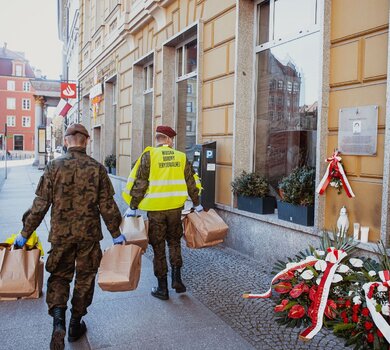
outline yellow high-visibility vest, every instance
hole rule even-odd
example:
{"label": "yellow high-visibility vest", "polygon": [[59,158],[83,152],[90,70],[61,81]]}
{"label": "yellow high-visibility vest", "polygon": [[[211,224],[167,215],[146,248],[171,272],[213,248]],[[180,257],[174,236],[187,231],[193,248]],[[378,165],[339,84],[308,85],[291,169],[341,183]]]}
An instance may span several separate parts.
{"label": "yellow high-visibility vest", "polygon": [[[143,153],[150,150],[150,164],[149,185],[146,193],[143,199],[139,204],[139,209],[149,211],[156,211],[174,209],[179,208],[183,206],[188,196],[187,187],[184,175],[184,171],[186,163],[186,156],[183,152],[177,151],[167,146],[156,147],[158,148],[147,147]],[[130,192],[135,180],[140,163],[141,156],[137,161],[129,176],[128,181],[122,195],[126,203],[130,205],[131,199]],[[196,187],[201,190],[200,178],[194,173],[194,178],[196,183]]]}

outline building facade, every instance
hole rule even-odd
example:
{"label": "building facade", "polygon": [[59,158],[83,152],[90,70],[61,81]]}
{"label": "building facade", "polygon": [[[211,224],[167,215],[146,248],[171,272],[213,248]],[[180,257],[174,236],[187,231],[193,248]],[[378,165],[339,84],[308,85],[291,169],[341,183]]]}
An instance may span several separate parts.
{"label": "building facade", "polygon": [[[34,151],[34,130],[35,126],[34,119],[35,102],[30,80],[34,77],[34,73],[28,61],[24,56],[24,53],[8,50],[6,43],[0,50],[0,151],[6,150],[5,140],[7,141],[7,149],[13,156],[20,157],[24,157],[32,155]],[[5,139],[4,130],[5,123],[7,123],[7,139]]]}
{"label": "building facade", "polygon": [[[79,0],[58,0],[57,6],[58,10],[58,28],[59,38],[63,43],[63,53],[62,51],[63,59],[61,80],[78,84],[79,62]],[[72,101],[72,107],[67,114],[67,124],[78,123],[80,118],[79,101],[79,95],[76,100]],[[63,138],[58,135],[62,133],[57,132],[57,139]],[[61,127],[61,123],[57,123],[60,127]]]}
{"label": "building facade", "polygon": [[[81,98],[82,122],[91,130],[91,155],[101,161],[109,154],[116,154],[119,176],[113,177],[120,203],[120,193],[132,165],[146,145],[153,145],[153,130],[160,124],[172,125],[178,133],[174,146],[192,158],[195,145],[213,141],[217,142],[216,179],[216,206],[231,229],[225,244],[255,258],[274,259],[289,255],[309,242],[316,245],[323,229],[332,229],[335,225],[342,205],[347,207],[350,222],[369,227],[369,244],[361,243],[360,248],[373,251],[377,239],[389,240],[389,202],[390,134],[386,127],[390,120],[388,91],[389,49],[388,36],[389,0],[366,1],[362,0],[225,0],[122,0],[102,1],[80,0],[79,75]],[[347,175],[356,197],[350,198],[330,188],[322,196],[316,195],[314,226],[308,227],[280,220],[276,214],[266,215],[252,214],[238,209],[229,183],[243,171],[256,172],[268,177],[274,194],[278,196],[278,182],[296,167],[308,166],[316,168],[316,184],[320,182],[327,165],[324,161],[340,144],[344,145],[357,141],[358,152],[342,155]],[[371,114],[357,118],[361,129],[356,136],[341,122],[343,113],[365,111],[368,105]],[[376,150],[368,155],[363,145],[368,142],[375,144]]]}

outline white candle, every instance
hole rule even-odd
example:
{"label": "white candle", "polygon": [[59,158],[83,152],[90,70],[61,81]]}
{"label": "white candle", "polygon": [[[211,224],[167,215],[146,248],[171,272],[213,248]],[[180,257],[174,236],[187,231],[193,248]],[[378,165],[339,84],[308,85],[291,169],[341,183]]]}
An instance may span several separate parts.
{"label": "white candle", "polygon": [[368,226],[361,226],[361,241],[366,243],[368,242],[369,228]]}
{"label": "white candle", "polygon": [[359,238],[359,234],[360,224],[358,223],[354,223],[353,225],[354,229],[353,236],[355,240],[358,240]]}

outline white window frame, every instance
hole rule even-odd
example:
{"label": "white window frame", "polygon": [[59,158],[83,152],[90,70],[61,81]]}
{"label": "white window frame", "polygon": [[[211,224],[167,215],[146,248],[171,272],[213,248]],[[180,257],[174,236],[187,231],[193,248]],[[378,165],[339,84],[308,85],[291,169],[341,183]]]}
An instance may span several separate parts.
{"label": "white window frame", "polygon": [[[7,97],[7,101],[6,104],[7,110],[15,110],[16,108],[16,98]],[[10,102],[13,101],[13,103]]]}
{"label": "white window frame", "polygon": [[[175,47],[175,77],[176,83],[187,79],[192,77],[197,76],[198,72],[199,60],[199,40],[197,35],[195,35],[185,40]],[[197,66],[196,70],[187,74],[184,74],[186,65],[186,52],[185,47],[186,45],[195,40],[197,40]],[[179,75],[178,68],[178,50],[182,47],[183,49],[181,54],[182,56],[182,68],[181,75]]]}
{"label": "white window frame", "polygon": [[[16,127],[16,116],[11,115],[7,115],[7,127]],[[9,121],[12,120],[12,122]]]}
{"label": "white window frame", "polygon": [[[143,66],[143,93],[144,95],[154,91],[154,72],[155,68],[154,64],[154,60],[151,60]],[[150,74],[152,74],[152,85],[151,87],[149,83],[150,81]],[[144,85],[145,79],[145,70],[146,72],[146,90],[145,87],[145,83]],[[154,66],[153,67],[151,70],[150,66]]]}
{"label": "white window frame", "polygon": [[259,32],[258,10],[258,6],[260,3],[268,1],[268,0],[257,0],[254,4],[254,17],[255,29],[254,27],[255,35],[255,55],[259,52],[300,38],[320,31],[319,16],[320,7],[317,3],[323,0],[317,0],[316,15],[316,24],[306,28],[302,28],[299,33],[289,35],[283,38],[274,38],[274,31],[275,1],[277,0],[269,0],[270,8],[270,12],[269,25],[270,29],[269,34],[270,39],[268,42],[261,44],[257,45]]}
{"label": "white window frame", "polygon": [[23,83],[23,91],[28,92],[31,90],[31,86],[30,82],[26,81],[24,82]]}
{"label": "white window frame", "polygon": [[[16,63],[15,66],[15,76],[23,76],[23,65],[19,63]],[[18,71],[18,67],[20,67],[20,74],[17,73],[19,73]]]}
{"label": "white window frame", "polygon": [[16,87],[15,87],[16,85],[14,80],[7,80],[7,90],[10,91],[15,91]]}
{"label": "white window frame", "polygon": [[[31,127],[31,117],[29,116],[22,116],[22,127],[27,128]],[[24,125],[26,124],[25,121],[29,121],[28,122],[27,124],[29,125]]]}
{"label": "white window frame", "polygon": [[[31,110],[31,99],[25,98],[23,98],[22,101],[22,110]],[[26,107],[25,105],[26,102]]]}

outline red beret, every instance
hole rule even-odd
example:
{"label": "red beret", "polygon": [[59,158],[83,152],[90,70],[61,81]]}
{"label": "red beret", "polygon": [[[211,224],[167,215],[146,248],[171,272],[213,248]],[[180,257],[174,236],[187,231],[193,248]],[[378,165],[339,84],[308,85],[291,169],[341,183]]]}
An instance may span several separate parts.
{"label": "red beret", "polygon": [[66,129],[65,136],[76,135],[74,134],[78,133],[82,134],[88,138],[89,138],[89,134],[86,128],[81,124],[72,124]]}
{"label": "red beret", "polygon": [[171,127],[167,126],[159,126],[156,128],[156,132],[159,133],[163,134],[171,138],[175,137],[177,135],[176,133]]}

